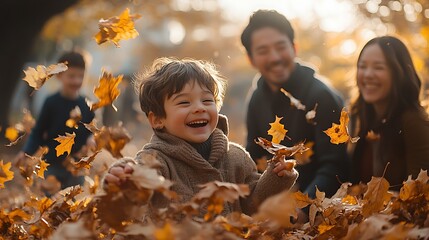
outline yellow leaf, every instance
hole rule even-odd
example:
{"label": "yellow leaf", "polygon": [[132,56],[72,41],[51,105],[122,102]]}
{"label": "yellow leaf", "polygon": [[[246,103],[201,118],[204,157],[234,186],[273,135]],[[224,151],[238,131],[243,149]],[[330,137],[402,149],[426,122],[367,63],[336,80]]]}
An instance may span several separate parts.
{"label": "yellow leaf", "polygon": [[111,41],[119,48],[119,40],[133,39],[139,35],[134,26],[134,21],[141,17],[139,14],[130,15],[128,8],[123,11],[119,17],[115,16],[110,18],[106,20],[102,19],[99,20],[99,28],[100,32],[95,35],[95,40],[99,45],[107,41]]}
{"label": "yellow leaf", "polygon": [[5,165],[3,162],[3,160],[0,160],[0,188],[4,188],[4,183],[13,179],[14,175],[14,172],[10,171],[11,166],[11,162],[6,163]]}
{"label": "yellow leaf", "polygon": [[282,117],[280,118],[276,116],[276,118],[275,122],[271,123],[270,122],[271,127],[267,132],[268,134],[272,136],[272,142],[277,144],[279,143],[285,138],[287,131],[288,130],[284,129],[284,125],[280,123],[280,121],[282,118]]}
{"label": "yellow leaf", "polygon": [[335,226],[334,225],[330,225],[323,223],[318,226],[318,230],[319,234],[322,234],[331,229]]}
{"label": "yellow leaf", "polygon": [[57,138],[53,139],[60,143],[55,149],[56,149],[56,155],[57,157],[60,156],[66,152],[69,154],[70,154],[72,147],[74,143],[74,139],[76,135],[74,132],[72,134],[68,133],[66,133],[66,136],[61,136],[60,134]]}
{"label": "yellow leaf", "polygon": [[41,65],[39,65],[35,68],[30,67],[29,66],[27,70],[24,70],[25,76],[23,80],[28,82],[28,84],[36,90],[40,89],[46,81],[54,75],[67,70],[68,68],[66,64],[64,63],[59,63],[57,64],[53,64],[46,68],[45,66]]}
{"label": "yellow leaf", "polygon": [[8,127],[5,131],[5,136],[8,140],[12,142],[16,140],[18,138],[19,134],[18,130],[14,127]]}
{"label": "yellow leaf", "polygon": [[356,205],[358,204],[356,197],[350,195],[346,195],[345,197],[341,199],[341,201],[343,204]]}
{"label": "yellow leaf", "polygon": [[51,164],[47,163],[41,159],[40,158],[39,165],[36,166],[36,172],[37,176],[43,179],[44,179],[44,173],[47,169],[47,167]]}
{"label": "yellow leaf", "polygon": [[121,75],[117,77],[116,78],[112,76],[113,75],[104,71],[103,70],[101,78],[99,80],[99,84],[94,90],[94,94],[96,95],[99,100],[100,101],[91,105],[91,111],[93,111],[99,108],[107,105],[112,104],[112,106],[117,112],[117,108],[113,105],[113,101],[119,96],[120,92],[118,88],[119,83],[122,81],[123,75]]}
{"label": "yellow leaf", "polygon": [[330,138],[330,142],[334,144],[346,143],[346,142],[350,141],[354,143],[355,142],[360,138],[356,137],[358,138],[351,138],[348,132],[348,130],[347,126],[349,121],[349,117],[347,112],[345,110],[341,110],[340,124],[338,124],[332,123],[332,127],[324,131]]}

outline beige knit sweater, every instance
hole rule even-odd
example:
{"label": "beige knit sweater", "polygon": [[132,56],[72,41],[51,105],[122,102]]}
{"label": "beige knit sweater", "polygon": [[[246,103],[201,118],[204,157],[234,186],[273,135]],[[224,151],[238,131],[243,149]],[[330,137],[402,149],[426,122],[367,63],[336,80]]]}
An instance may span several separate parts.
{"label": "beige knit sweater", "polygon": [[[269,166],[263,174],[258,173],[254,162],[244,148],[237,144],[230,142],[220,129],[215,129],[212,135],[210,156],[208,160],[204,159],[192,146],[185,141],[181,139],[164,132],[156,131],[149,143],[145,144],[142,150],[138,152],[135,161],[131,162],[139,165],[145,157],[153,158],[154,155],[161,164],[160,173],[166,178],[172,180],[174,184],[171,189],[176,192],[180,197],[181,202],[188,202],[200,189],[198,185],[213,181],[220,181],[238,184],[248,184],[250,189],[250,195],[232,204],[227,204],[226,208],[223,214],[227,214],[234,211],[238,211],[250,215],[256,211],[259,204],[267,198],[284,190],[290,189],[294,184],[298,176],[298,172],[294,169],[288,175],[281,177],[272,172],[273,166]],[[160,208],[168,206],[168,200],[160,194],[155,194],[151,202],[154,207]],[[130,160],[124,159],[116,162],[113,166],[130,162]]]}

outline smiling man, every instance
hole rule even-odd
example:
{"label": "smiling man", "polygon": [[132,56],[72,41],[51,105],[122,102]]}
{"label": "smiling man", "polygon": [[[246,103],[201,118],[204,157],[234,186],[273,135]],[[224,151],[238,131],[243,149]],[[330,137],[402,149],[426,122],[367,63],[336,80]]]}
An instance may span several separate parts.
{"label": "smiling man", "polygon": [[[302,192],[308,193],[311,197],[315,197],[316,187],[330,196],[338,189],[340,182],[347,180],[347,157],[345,145],[331,145],[329,138],[323,131],[331,127],[332,123],[339,121],[340,113],[344,102],[338,94],[315,76],[315,70],[300,64],[296,60],[296,50],[294,40],[294,30],[286,17],[273,10],[259,10],[251,16],[248,24],[241,35],[241,41],[246,50],[251,64],[261,73],[251,90],[247,115],[247,129],[248,133],[246,148],[250,153],[254,161],[264,157],[271,158],[270,154],[256,144],[253,140],[260,136],[270,139],[267,133],[270,123],[274,122],[275,116],[283,117],[281,122],[288,131],[287,135],[291,138],[281,141],[283,145],[290,146],[302,141],[315,143],[312,148],[313,153],[308,164],[299,165],[297,169],[300,173],[297,183]],[[290,99],[281,92],[281,87],[306,106],[306,110],[299,110],[291,104]],[[316,115],[311,124],[306,120],[306,113],[317,105]]]}

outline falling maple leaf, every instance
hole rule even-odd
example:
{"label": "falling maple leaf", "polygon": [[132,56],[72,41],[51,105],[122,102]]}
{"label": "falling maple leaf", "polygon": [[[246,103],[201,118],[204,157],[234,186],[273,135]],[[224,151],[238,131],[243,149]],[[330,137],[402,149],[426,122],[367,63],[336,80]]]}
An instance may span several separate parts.
{"label": "falling maple leaf", "polygon": [[47,169],[47,167],[51,164],[47,163],[41,159],[40,158],[39,163],[36,167],[36,172],[37,176],[43,179],[44,179],[44,173]]}
{"label": "falling maple leaf", "polygon": [[281,142],[286,136],[287,131],[288,130],[284,129],[284,125],[280,123],[280,121],[283,117],[280,118],[276,116],[275,122],[271,123],[270,122],[271,127],[267,132],[268,134],[272,136],[272,142],[277,144]]}
{"label": "falling maple leaf", "polygon": [[113,101],[120,95],[120,91],[118,88],[119,83],[122,81],[123,75],[119,75],[118,77],[113,77],[113,75],[103,70],[102,75],[99,80],[99,84],[94,90],[94,94],[96,95],[99,100],[99,102],[95,103],[90,106],[91,111],[94,111],[99,108],[107,105],[112,104],[112,106],[117,112],[117,108],[113,105]]}
{"label": "falling maple leaf", "polygon": [[55,140],[60,143],[55,149],[56,151],[56,155],[57,157],[60,156],[66,152],[68,153],[66,154],[70,154],[72,147],[74,143],[74,139],[76,136],[77,135],[73,132],[72,134],[68,133],[64,136],[59,135],[58,137],[53,140]]}
{"label": "falling maple leaf", "polygon": [[302,104],[299,100],[293,97],[292,94],[291,94],[284,89],[282,88],[280,89],[282,93],[290,99],[290,101],[291,105],[300,110],[306,111],[304,110],[306,110],[306,106]]}
{"label": "falling maple leaf", "polygon": [[3,188],[4,188],[4,183],[12,180],[14,176],[14,172],[10,171],[11,166],[11,162],[7,162],[5,165],[3,162],[3,160],[0,160],[0,189]]}
{"label": "falling maple leaf", "polygon": [[78,128],[78,124],[79,122],[82,118],[81,111],[79,107],[80,106],[77,106],[71,110],[70,113],[70,117],[66,122],[66,126],[70,128],[74,128],[76,129]]}
{"label": "falling maple leaf", "polygon": [[95,35],[95,40],[99,45],[107,41],[111,41],[119,48],[119,40],[133,39],[139,35],[134,26],[134,21],[141,17],[139,14],[130,15],[128,8],[123,11],[119,17],[115,16],[110,18],[106,20],[102,19],[99,20],[99,28],[100,32]]}
{"label": "falling maple leaf", "polygon": [[343,109],[341,112],[340,120],[340,124],[338,124],[332,123],[332,127],[324,131],[330,138],[330,142],[334,144],[336,144],[345,143],[349,141],[353,143],[357,142],[359,138],[360,137],[356,137],[352,138],[349,134],[347,124],[348,126],[349,118],[348,113]]}
{"label": "falling maple leaf", "polygon": [[258,137],[255,141],[255,143],[262,147],[270,153],[274,155],[274,157],[267,161],[279,161],[282,159],[290,157],[297,153],[302,153],[308,150],[308,148],[304,147],[304,143],[299,143],[291,147],[287,147],[280,144],[277,144],[267,140],[261,137]]}
{"label": "falling maple leaf", "polygon": [[46,68],[45,66],[41,65],[39,65],[35,68],[30,67],[29,66],[27,70],[24,70],[25,76],[23,80],[28,82],[28,84],[36,90],[40,89],[46,81],[54,75],[65,71],[68,69],[67,65],[64,63],[59,63],[57,64],[53,64]]}

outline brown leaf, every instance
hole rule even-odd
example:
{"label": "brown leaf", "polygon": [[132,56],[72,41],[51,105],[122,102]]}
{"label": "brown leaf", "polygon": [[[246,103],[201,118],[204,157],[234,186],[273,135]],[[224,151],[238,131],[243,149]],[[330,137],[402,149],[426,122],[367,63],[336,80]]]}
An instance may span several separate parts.
{"label": "brown leaf", "polygon": [[96,152],[89,156],[85,157],[81,159],[77,162],[73,162],[73,164],[77,169],[81,169],[84,168],[89,169],[91,168],[91,164],[95,159],[96,155],[102,151],[96,151]]}
{"label": "brown leaf", "polygon": [[27,70],[24,70],[25,76],[23,80],[28,82],[28,84],[36,90],[40,89],[46,81],[54,75],[65,71],[68,69],[67,65],[64,63],[60,63],[56,64],[53,64],[46,68],[46,67],[42,65],[38,65],[36,68],[28,67]]}
{"label": "brown leaf", "polygon": [[287,147],[280,144],[273,143],[261,137],[258,137],[255,141],[255,143],[262,147],[270,153],[274,155],[273,159],[270,160],[275,161],[280,161],[281,159],[288,158],[292,156],[297,153],[302,153],[308,150],[309,149],[304,147],[304,143],[299,143],[297,144],[292,147]]}
{"label": "brown leaf", "polygon": [[70,154],[72,147],[74,144],[74,139],[76,136],[77,135],[73,132],[72,134],[66,132],[66,136],[61,136],[60,134],[57,138],[53,139],[55,140],[60,143],[60,144],[56,146],[55,151],[56,149],[56,155],[57,157],[60,156],[66,152],[67,152],[67,155]]}
{"label": "brown leaf", "polygon": [[268,220],[272,221],[276,224],[281,227],[292,227],[293,225],[290,220],[292,216],[295,220],[298,216],[297,211],[298,204],[295,199],[294,194],[288,191],[284,191],[270,197],[263,202],[260,206],[256,215],[253,216],[254,219],[263,221]]}
{"label": "brown leaf", "polygon": [[388,192],[389,187],[390,185],[386,179],[381,177],[372,177],[371,181],[367,184],[368,188],[364,195],[364,202],[362,208],[362,215],[365,217],[369,217],[371,214],[376,213],[384,209],[386,204],[391,200],[392,194]]}
{"label": "brown leaf", "polygon": [[100,129],[96,127],[94,121],[90,124],[84,124],[86,128],[90,130],[93,133],[96,144],[96,149],[100,151],[103,147],[111,153],[113,157],[118,158],[124,157],[123,156],[120,151],[122,150],[127,143],[131,140],[131,136],[125,128],[123,127],[121,122],[116,126],[112,127],[108,127],[104,126]]}

